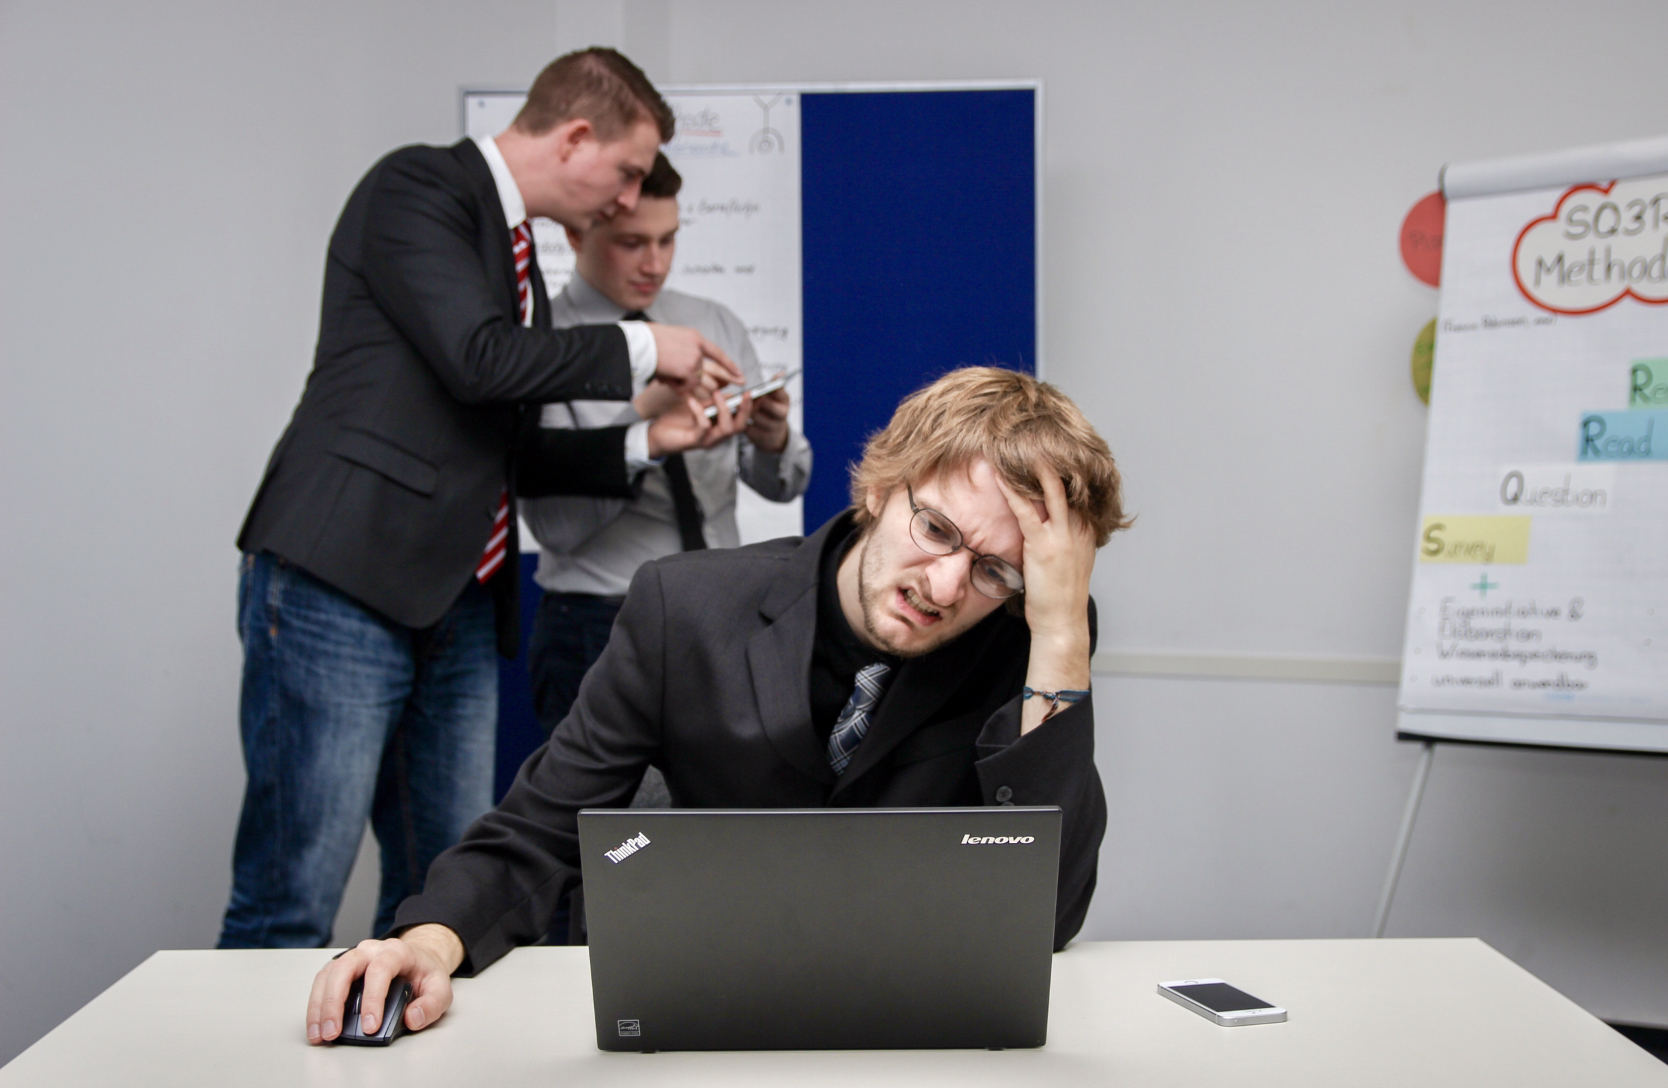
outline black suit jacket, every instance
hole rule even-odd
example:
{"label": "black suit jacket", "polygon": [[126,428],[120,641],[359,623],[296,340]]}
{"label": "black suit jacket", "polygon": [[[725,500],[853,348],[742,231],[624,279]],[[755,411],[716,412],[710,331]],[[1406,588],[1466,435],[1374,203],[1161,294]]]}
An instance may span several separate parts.
{"label": "black suit jacket", "polygon": [[1062,947],[1081,927],[1094,889],[1098,851],[1105,827],[1105,800],[1093,757],[1093,707],[1090,699],[1068,707],[1030,733],[1020,736],[1020,692],[1028,664],[1029,632],[1024,622],[1000,609],[948,646],[902,664],[844,775],[836,777],[810,719],[809,672],[816,629],[819,564],[825,547],[853,528],[848,511],[803,541],[791,537],[739,549],[687,552],[647,564],[638,571],[603,655],[584,678],[572,712],[524,765],[505,799],[432,864],[423,892],[400,904],[395,928],[436,921],[458,932],[468,952],[461,974],[481,970],[515,945],[539,939],[559,898],[580,881],[576,815],[582,808],[627,807],[647,765],[663,771],[674,807],[752,808],[1060,805],[1064,812],[1055,940]]}
{"label": "black suit jacket", "polygon": [[[537,428],[531,405],[576,398],[627,399],[632,393],[625,335],[614,325],[551,330],[548,299],[533,261],[534,328],[520,325],[510,233],[490,170],[473,140],[445,148],[414,146],[395,151],[373,167],[350,196],[329,243],[316,357],[301,400],[273,453],[237,542],[242,551],[272,551],[398,623],[419,629],[436,623],[469,582],[489,537],[501,489],[523,494],[575,493],[630,496],[623,455],[623,428],[566,432]],[[512,516],[506,577],[494,577],[500,650],[513,655],[517,638],[517,522]]]}

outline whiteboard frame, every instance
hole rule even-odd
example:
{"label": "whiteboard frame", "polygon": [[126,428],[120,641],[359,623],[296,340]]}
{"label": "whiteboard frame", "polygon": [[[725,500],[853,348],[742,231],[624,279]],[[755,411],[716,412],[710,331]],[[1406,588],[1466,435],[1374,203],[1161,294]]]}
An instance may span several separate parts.
{"label": "whiteboard frame", "polygon": [[[758,83],[672,84],[655,88],[663,95],[781,93],[812,94],[1008,90],[1033,91],[1034,127],[1034,345],[1033,374],[1040,380],[1046,380],[1045,319],[1044,185],[1046,176],[1045,107],[1044,83],[1041,79],[945,81]],[[459,138],[467,134],[469,99],[473,96],[506,95],[526,96],[526,88],[468,85],[459,88]]]}

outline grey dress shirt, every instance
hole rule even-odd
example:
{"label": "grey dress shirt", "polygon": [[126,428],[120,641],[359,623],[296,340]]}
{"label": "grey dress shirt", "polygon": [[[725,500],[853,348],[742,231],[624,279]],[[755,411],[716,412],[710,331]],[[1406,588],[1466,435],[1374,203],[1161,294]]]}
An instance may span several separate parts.
{"label": "grey dress shirt", "polygon": [[[635,500],[562,496],[520,501],[521,514],[542,548],[535,580],[547,591],[623,597],[637,568],[646,562],[682,551],[668,479],[658,464],[645,465]],[[769,501],[788,502],[804,493],[813,463],[811,449],[803,434],[794,429],[782,454],[769,454],[739,434],[709,450],[689,450],[684,455],[694,493],[702,508],[704,537],[710,547],[734,547],[741,543],[735,517],[738,478]],[[695,328],[735,359],[750,386],[761,380],[759,362],[741,319],[721,304],[665,288],[646,312],[656,322]],[[553,328],[618,321],[625,311],[576,274],[551,302]],[[544,426],[589,428],[633,423],[639,418],[629,401],[571,401],[544,405],[541,421]]]}

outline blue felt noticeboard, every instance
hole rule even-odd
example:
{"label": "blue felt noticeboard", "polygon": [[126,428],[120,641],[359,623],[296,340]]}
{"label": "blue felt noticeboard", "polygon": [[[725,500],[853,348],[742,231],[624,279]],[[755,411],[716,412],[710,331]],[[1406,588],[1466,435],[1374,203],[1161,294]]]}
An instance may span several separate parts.
{"label": "blue felt noticeboard", "polygon": [[802,229],[805,428],[817,461],[805,504],[805,530],[811,531],[848,505],[848,465],[859,458],[864,438],[885,424],[900,398],[960,364],[998,364],[1034,372],[1037,358],[1036,89],[803,93],[802,98]]}
{"label": "blue felt noticeboard", "polygon": [[[804,425],[816,460],[803,506],[807,533],[849,505],[849,466],[859,458],[865,437],[885,424],[900,399],[955,366],[996,364],[1035,373],[1038,361],[1038,88],[1027,85],[984,88],[794,90],[801,96]],[[543,734],[533,719],[524,647],[539,592],[532,580],[534,556],[522,556],[523,654],[501,664],[496,796],[501,797]]]}

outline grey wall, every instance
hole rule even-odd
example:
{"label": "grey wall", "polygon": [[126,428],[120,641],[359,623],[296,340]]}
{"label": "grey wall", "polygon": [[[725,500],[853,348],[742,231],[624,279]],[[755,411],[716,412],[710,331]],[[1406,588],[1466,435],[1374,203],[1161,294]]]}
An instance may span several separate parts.
{"label": "grey wall", "polygon": [[[206,946],[215,937],[239,792],[233,535],[264,460],[295,401],[309,361],[325,239],[347,190],[376,156],[402,142],[454,139],[459,85],[521,86],[558,49],[598,40],[623,45],[663,82],[1041,77],[1047,84],[1046,328],[1049,375],[1079,399],[1120,456],[1140,525],[1106,551],[1095,581],[1110,652],[1388,659],[1398,652],[1425,418],[1406,380],[1408,349],[1436,300],[1399,267],[1395,231],[1441,163],[1663,132],[1655,98],[1610,75],[1656,71],[1668,16],[1663,4],[1265,3],[742,2],[738,0],[480,0],[470,3],[60,5],[15,0],[0,6],[0,502],[0,1061],[10,1057],[156,948]],[[1365,935],[1412,767],[1413,751],[1392,741],[1394,691],[1386,687],[1102,676],[1101,764],[1113,811],[1089,938]],[[1668,760],[1445,747],[1439,754],[1390,933],[1481,935],[1603,1016],[1668,1025]],[[363,872],[337,933],[357,937],[369,918]]]}

